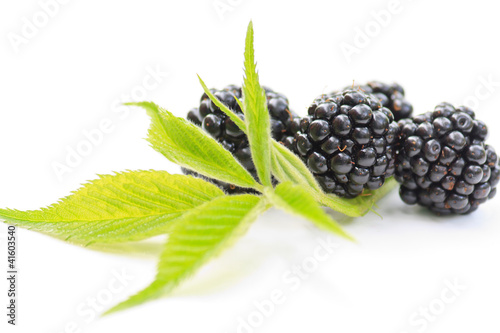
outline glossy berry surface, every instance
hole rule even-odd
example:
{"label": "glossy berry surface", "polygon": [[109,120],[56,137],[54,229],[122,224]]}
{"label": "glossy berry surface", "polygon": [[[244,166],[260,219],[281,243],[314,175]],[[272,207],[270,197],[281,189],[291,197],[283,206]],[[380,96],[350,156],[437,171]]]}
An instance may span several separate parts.
{"label": "glossy berry surface", "polygon": [[396,83],[389,84],[378,81],[371,81],[363,85],[354,85],[353,88],[361,90],[368,94],[375,96],[382,106],[388,108],[392,113],[396,121],[402,119],[411,117],[413,112],[413,106],[405,97],[405,93],[403,87]]}
{"label": "glossy berry surface", "polygon": [[431,112],[416,116],[412,119],[403,119],[398,122],[400,129],[400,137],[396,167],[396,179],[401,183],[400,194],[403,201],[408,204],[418,204],[428,208],[438,215],[461,214],[470,213],[477,209],[479,205],[494,197],[496,193],[496,186],[500,180],[500,172],[497,155],[494,148],[484,143],[488,131],[486,125],[479,120],[475,119],[475,114],[470,108],[462,107],[454,108],[450,103],[441,103]]}
{"label": "glossy berry surface", "polygon": [[[187,119],[196,125],[201,127],[221,144],[226,150],[230,151],[241,164],[256,178],[256,171],[251,156],[248,140],[246,136],[227,115],[223,112],[212,102],[208,96],[204,93],[201,98],[199,107],[192,109],[188,112]],[[294,112],[290,110],[288,100],[284,95],[275,92],[268,88],[264,88],[266,92],[268,110],[269,110],[271,126],[271,133],[274,139],[280,142],[289,148],[295,145],[294,140],[294,135],[299,129],[300,123],[300,119]],[[240,87],[234,85],[230,85],[221,90],[211,89],[211,93],[243,119],[244,115],[236,99],[242,100],[242,91]],[[250,191],[211,179],[209,180],[220,187],[228,193],[246,193]],[[198,175],[196,173],[183,169],[184,174]]]}
{"label": "glossy berry surface", "polygon": [[342,197],[353,198],[363,193],[364,189],[376,190],[384,184],[386,178],[393,175],[395,167],[395,146],[399,132],[399,128],[390,110],[382,106],[376,97],[357,89],[353,90],[349,89],[343,91],[317,97],[310,106],[308,110],[308,116],[303,118],[300,123],[300,130],[295,136],[295,151],[307,165],[325,191]]}

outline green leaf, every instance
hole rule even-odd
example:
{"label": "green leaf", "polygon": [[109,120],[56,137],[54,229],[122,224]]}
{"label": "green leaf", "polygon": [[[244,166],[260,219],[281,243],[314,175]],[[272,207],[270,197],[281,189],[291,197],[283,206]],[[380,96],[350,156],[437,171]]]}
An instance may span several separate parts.
{"label": "green leaf", "polygon": [[[246,125],[244,121],[232,110],[230,109],[224,104],[216,97],[213,95],[199,75],[198,74],[198,78],[202,86],[204,91],[207,95],[214,103],[217,107],[221,109],[225,114],[229,116],[232,121],[244,132],[246,133]],[[238,98],[234,98],[240,106],[243,111],[244,107],[245,106],[242,106],[241,102]]]}
{"label": "green leaf", "polygon": [[167,232],[174,221],[193,209],[213,199],[225,195],[220,189],[213,185],[202,180],[188,176],[170,174],[165,171],[131,171],[112,175],[105,175],[96,180],[90,182],[72,194],[53,205],[39,210],[25,212],[11,209],[0,209],[0,218],[9,223],[22,227],[79,242],[90,243],[105,243],[141,240]]}
{"label": "green leaf", "polygon": [[226,150],[215,140],[200,128],[186,120],[178,117],[150,102],[128,103],[127,105],[132,105],[139,106],[145,109],[152,119],[152,123],[149,133],[148,139],[154,148],[170,160],[179,165],[195,171],[206,176],[245,188],[253,188],[259,190],[261,187],[244,167],[234,158],[230,152]]}
{"label": "green leaf", "polygon": [[[282,182],[287,181],[291,181],[296,184],[300,184],[309,187],[314,191],[321,192],[321,188],[310,171],[300,158],[281,144],[274,140],[272,140],[271,155],[271,164],[272,172],[276,178]],[[200,82],[206,94],[225,114],[229,116],[238,127],[246,134],[248,131],[245,122],[241,119],[231,110],[214,96],[200,77],[198,76]]]}
{"label": "green leaf", "polygon": [[364,194],[353,199],[345,199],[332,194],[327,194],[320,188],[313,175],[308,168],[299,157],[278,142],[274,141],[272,153],[272,171],[274,176],[281,182],[291,181],[294,184],[300,185],[321,204],[341,213],[351,217],[357,217],[365,215],[368,212],[374,210],[372,208],[377,201],[395,187],[395,183],[392,179],[388,179],[382,188],[374,191],[365,190]]}
{"label": "green leaf", "polygon": [[245,119],[252,157],[260,182],[265,186],[271,186],[271,146],[270,119],[267,107],[267,101],[264,89],[260,86],[259,79],[254,58],[253,37],[253,25],[250,21],[247,32],[245,46],[245,59],[244,63],[245,69],[245,73],[244,82],[242,88]]}
{"label": "green leaf", "polygon": [[[398,187],[399,185],[396,180],[392,177],[386,179],[384,185],[380,188],[376,190],[370,191],[366,191],[366,193],[370,195],[363,197],[361,197],[362,201],[358,204],[361,206],[365,205],[367,206],[366,202],[368,202],[371,198],[371,200],[374,206],[375,205],[377,201],[378,201],[384,197],[394,189]],[[368,208],[364,208],[366,213],[367,212],[371,209]]]}
{"label": "green leaf", "polygon": [[[281,144],[274,140],[272,140],[271,153],[271,167],[273,175],[281,182],[290,181],[296,184],[300,184],[309,188],[314,192],[321,192],[321,188],[310,171],[300,158]],[[224,113],[228,115],[239,128],[246,134],[248,133],[245,122],[239,118],[236,114],[214,96],[200,77],[198,76],[201,85],[207,95]],[[237,99],[236,99],[239,103],[241,102]]]}
{"label": "green leaf", "polygon": [[299,157],[278,142],[274,141],[272,155],[272,171],[274,176],[281,182],[285,182],[289,181],[293,183],[301,186],[321,204],[329,207],[334,210],[349,216],[354,217],[360,216],[360,210],[356,203],[350,199],[345,199],[332,195],[328,195],[324,193],[308,168]]}
{"label": "green leaf", "polygon": [[321,188],[308,168],[298,156],[278,142],[273,141],[272,152],[272,174],[281,182],[291,181],[292,183],[301,185],[313,192],[321,192]]}
{"label": "green leaf", "polygon": [[315,194],[316,200],[322,204],[346,215],[353,217],[363,216],[370,211],[377,213],[373,209],[377,201],[381,199],[396,187],[397,187],[397,182],[392,178],[388,178],[382,187],[376,190],[365,190],[362,195],[352,199],[348,199],[340,198],[332,194],[318,193]]}
{"label": "green leaf", "polygon": [[334,233],[349,240],[353,240],[353,238],[346,233],[321,207],[310,193],[300,185],[296,185],[290,182],[285,182],[278,185],[275,189],[266,189],[265,192],[267,198],[277,207],[292,214],[300,216],[309,220],[320,228]]}
{"label": "green leaf", "polygon": [[155,281],[145,289],[109,310],[106,314],[125,309],[162,296],[171,291],[182,281],[194,273],[210,259],[232,244],[236,239],[244,234],[250,225],[260,213],[264,211],[267,207],[261,198],[251,195],[235,195],[217,198],[193,210],[176,223],[171,231],[158,265],[158,271]]}

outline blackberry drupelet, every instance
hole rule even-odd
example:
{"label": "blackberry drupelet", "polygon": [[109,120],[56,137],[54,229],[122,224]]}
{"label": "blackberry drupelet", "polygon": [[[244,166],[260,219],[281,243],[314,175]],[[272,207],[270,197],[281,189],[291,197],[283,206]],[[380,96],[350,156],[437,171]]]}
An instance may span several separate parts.
{"label": "blackberry drupelet", "polygon": [[418,204],[428,208],[435,213],[440,215],[457,214],[467,214],[476,210],[480,204],[494,197],[496,193],[496,186],[500,180],[500,172],[497,155],[494,148],[484,143],[488,132],[486,125],[482,121],[475,119],[475,114],[470,108],[462,106],[457,108],[448,103],[440,103],[434,110],[417,116],[412,119],[404,119],[399,121],[400,137],[396,167],[396,179],[401,183],[400,194],[403,201],[408,204]]}
{"label": "blackberry drupelet", "polygon": [[356,85],[353,87],[368,93],[374,95],[384,107],[387,107],[393,113],[395,121],[398,121],[402,119],[411,117],[413,112],[413,106],[406,99],[404,90],[402,86],[396,83],[388,84],[378,81],[371,81],[366,84],[358,86]]}
{"label": "blackberry drupelet", "polygon": [[[187,119],[196,125],[201,127],[213,137],[219,141],[226,150],[230,151],[239,162],[257,179],[255,167],[252,160],[248,140],[246,136],[227,115],[223,112],[212,102],[208,96],[204,93],[201,98],[199,107],[192,109],[188,112]],[[292,147],[294,135],[299,130],[299,117],[289,109],[288,99],[282,94],[275,92],[268,88],[264,87],[267,99],[267,104],[271,120],[271,132],[274,139],[281,142],[290,149]],[[240,87],[234,85],[230,85],[221,90],[211,89],[211,92],[228,107],[243,119],[244,115],[235,98],[242,99],[242,91]],[[228,193],[249,193],[248,189],[239,188],[233,185],[214,180],[210,180]],[[196,175],[194,172],[183,169],[183,172],[187,174]]]}
{"label": "blackberry drupelet", "polygon": [[392,112],[387,108],[382,106],[376,97],[358,90],[343,90],[345,91],[320,96],[314,100],[308,110],[309,116],[302,118],[300,122],[300,130],[295,136],[296,145],[294,150],[305,162],[313,173],[325,192],[335,194],[342,197],[353,198],[361,194],[365,188],[372,190],[380,188],[384,183],[386,178],[393,175],[395,168],[395,145],[399,132],[399,127],[394,121]]}

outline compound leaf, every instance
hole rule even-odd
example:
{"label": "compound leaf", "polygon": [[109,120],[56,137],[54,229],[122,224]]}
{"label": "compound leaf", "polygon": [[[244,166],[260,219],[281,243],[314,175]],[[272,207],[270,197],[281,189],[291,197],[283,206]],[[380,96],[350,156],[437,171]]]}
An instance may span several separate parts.
{"label": "compound leaf", "polygon": [[251,195],[235,195],[217,198],[193,210],[176,223],[170,232],[169,236],[159,262],[157,275],[155,281],[145,289],[109,310],[106,314],[125,309],[162,296],[174,289],[179,283],[194,273],[205,263],[230,245],[247,230],[250,225],[262,211],[267,208],[263,200],[259,197]]}
{"label": "compound leaf", "polygon": [[105,175],[85,185],[71,195],[48,207],[32,211],[23,211],[7,209],[0,209],[0,218],[11,224],[81,243],[105,243],[129,241],[135,241],[166,233],[174,221],[193,209],[213,199],[225,195],[220,189],[213,185],[202,180],[190,176],[172,175],[164,171],[131,171],[112,175]]}

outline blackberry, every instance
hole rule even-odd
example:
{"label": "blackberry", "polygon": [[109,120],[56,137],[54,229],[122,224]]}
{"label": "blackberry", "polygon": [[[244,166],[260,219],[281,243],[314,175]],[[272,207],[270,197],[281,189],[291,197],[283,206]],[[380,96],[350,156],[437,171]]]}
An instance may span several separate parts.
{"label": "blackberry", "polygon": [[408,204],[418,204],[428,208],[435,213],[440,215],[457,214],[467,214],[476,210],[480,204],[494,197],[496,193],[496,186],[500,180],[500,171],[497,155],[493,147],[484,143],[488,133],[486,125],[482,121],[475,119],[475,114],[470,108],[462,106],[457,108],[448,103],[441,103],[432,111],[417,116],[412,119],[403,119],[398,122],[400,129],[400,137],[396,167],[396,178],[401,185],[400,190],[400,195],[403,201]]}
{"label": "blackberry", "polygon": [[413,106],[406,99],[404,90],[402,86],[396,83],[388,84],[378,81],[371,81],[364,85],[360,85],[358,89],[375,96],[383,107],[387,107],[393,113],[395,121],[398,121],[402,119],[411,117],[413,110]]}
{"label": "blackberry", "polygon": [[309,115],[301,119],[299,129],[295,136],[295,151],[309,167],[325,192],[335,194],[342,197],[353,198],[361,194],[365,188],[372,190],[380,188],[384,183],[386,178],[393,175],[395,167],[395,145],[399,132],[399,128],[393,117],[392,112],[387,108],[382,106],[376,97],[358,90],[343,90],[345,91],[320,96],[313,101],[308,110]]}
{"label": "blackberry", "polygon": [[[187,119],[196,125],[201,127],[214,138],[227,150],[231,152],[234,156],[256,179],[257,177],[255,167],[252,160],[248,140],[246,136],[227,115],[218,108],[210,99],[207,94],[204,93],[201,98],[199,107],[192,109],[188,112]],[[294,143],[294,134],[298,131],[300,123],[300,119],[294,112],[289,109],[289,103],[287,98],[282,94],[275,92],[268,88],[264,87],[267,99],[267,104],[271,120],[271,133],[274,139],[281,142],[286,146],[291,149]],[[230,85],[220,90],[211,89],[211,93],[227,106],[235,112],[240,118],[244,119],[244,115],[235,98],[242,99],[242,91],[240,87],[234,85]],[[237,187],[233,185],[202,177],[211,181],[229,193],[246,193],[250,190]],[[183,169],[184,174],[198,175],[195,172]]]}

